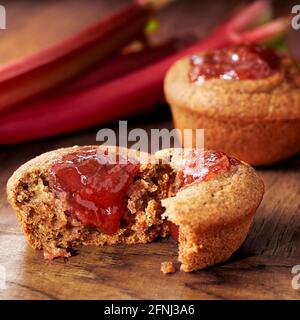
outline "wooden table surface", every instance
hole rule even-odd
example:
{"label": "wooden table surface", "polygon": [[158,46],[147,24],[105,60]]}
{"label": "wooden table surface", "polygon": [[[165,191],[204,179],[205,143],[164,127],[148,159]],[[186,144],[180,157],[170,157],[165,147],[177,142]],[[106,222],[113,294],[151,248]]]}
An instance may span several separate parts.
{"label": "wooden table surface", "polygon": [[[6,270],[6,289],[0,289],[0,299],[300,299],[300,291],[292,288],[292,266],[300,264],[300,156],[275,166],[259,170],[266,184],[266,193],[262,204],[257,213],[249,235],[241,249],[226,263],[201,271],[188,274],[180,272],[165,277],[160,271],[160,262],[172,259],[176,261],[177,247],[173,240],[167,239],[146,245],[93,247],[79,248],[79,254],[66,261],[59,259],[51,262],[43,260],[41,252],[35,252],[27,245],[14,214],[6,200],[5,187],[7,179],[19,165],[42,152],[64,146],[91,144],[95,143],[95,135],[100,126],[72,134],[13,146],[0,147],[0,271]],[[66,1],[1,1],[7,8],[8,30],[0,32],[0,63],[4,62],[31,52],[69,34],[90,22],[109,13],[128,1],[91,1],[68,0]],[[162,18],[161,31],[154,38],[158,41],[176,34],[194,33],[200,38],[235,5],[234,1],[178,1],[160,14]],[[131,120],[130,127],[154,128],[172,127],[170,116],[167,106],[160,106],[164,111]],[[291,11],[286,1],[280,10]]]}

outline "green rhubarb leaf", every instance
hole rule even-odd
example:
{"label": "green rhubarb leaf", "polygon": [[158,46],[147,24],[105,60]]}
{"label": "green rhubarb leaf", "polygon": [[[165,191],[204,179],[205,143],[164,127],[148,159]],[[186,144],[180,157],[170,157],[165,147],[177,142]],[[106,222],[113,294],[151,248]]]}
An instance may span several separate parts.
{"label": "green rhubarb leaf", "polygon": [[286,37],[281,35],[282,36],[277,36],[271,39],[264,41],[263,44],[268,47],[272,48],[276,50],[284,52],[288,52],[288,46],[287,39]]}
{"label": "green rhubarb leaf", "polygon": [[159,27],[159,23],[157,19],[150,19],[147,24],[145,28],[145,33],[148,34],[155,32],[158,28]]}

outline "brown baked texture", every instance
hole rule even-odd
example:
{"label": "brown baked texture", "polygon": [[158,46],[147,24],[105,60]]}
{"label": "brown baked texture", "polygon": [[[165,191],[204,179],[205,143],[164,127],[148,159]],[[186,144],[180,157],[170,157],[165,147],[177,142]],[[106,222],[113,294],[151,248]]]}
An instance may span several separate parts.
{"label": "brown baked texture", "polygon": [[[167,198],[162,200],[162,205],[166,210],[163,216],[178,226],[179,226],[179,255],[178,259],[181,263],[181,270],[188,272],[203,268],[227,260],[241,245],[244,241],[248,233],[254,214],[262,199],[264,191],[264,185],[261,179],[255,172],[253,168],[242,161],[239,165],[231,167],[230,171],[219,175],[214,178],[202,183],[196,183],[176,193],[174,197]],[[159,155],[160,158],[168,157],[172,150],[162,150]],[[172,166],[176,168],[177,159],[172,158]]]}
{"label": "brown baked texture", "polygon": [[[165,78],[164,88],[166,99],[171,107],[175,126],[181,130],[188,128],[192,129],[203,128],[205,137],[205,148],[223,151],[240,159],[252,165],[267,165],[290,157],[300,151],[300,73],[298,67],[290,58],[286,57],[282,61],[281,68],[268,78],[256,80],[229,80],[212,79],[205,81],[201,85],[191,82],[189,78],[190,62],[189,58],[185,58],[178,61],[171,67]],[[193,141],[185,141],[186,146],[192,146]]]}
{"label": "brown baked texture", "polygon": [[[66,154],[78,151],[82,147],[72,147],[49,152],[35,158],[21,166],[8,181],[7,188],[8,200],[15,210],[29,244],[35,249],[43,249],[45,258],[51,259],[60,256],[69,256],[68,248],[80,245],[98,245],[124,243],[131,244],[151,242],[158,236],[165,237],[168,233],[168,229],[161,218],[163,210],[158,199],[164,195],[158,195],[161,191],[166,196],[170,175],[163,172],[164,168],[150,163],[141,166],[135,180],[128,191],[128,209],[124,218],[126,226],[113,235],[108,235],[100,232],[95,229],[87,228],[78,220],[71,216],[68,210],[66,201],[63,197],[59,197],[49,186],[49,175],[48,170],[54,160]],[[136,156],[135,152],[128,150],[132,157]]]}
{"label": "brown baked texture", "polygon": [[176,271],[176,269],[173,262],[169,261],[166,261],[161,263],[161,272],[165,274],[169,274],[177,272]]}
{"label": "brown baked texture", "polygon": [[[15,211],[28,241],[34,249],[43,249],[46,258],[65,257],[70,255],[68,249],[81,245],[98,245],[124,243],[130,244],[151,242],[158,237],[164,237],[169,235],[168,220],[179,226],[179,260],[182,264],[180,269],[187,272],[203,268],[228,259],[235,250],[239,248],[246,236],[254,214],[263,196],[263,182],[250,166],[242,162],[234,166],[227,172],[221,174],[210,180],[192,184],[184,189],[172,193],[177,167],[177,160],[171,149],[160,151],[154,156],[158,159],[163,160],[170,156],[172,162],[168,164],[162,161],[154,163],[142,164],[127,194],[127,210],[123,219],[123,225],[117,234],[110,235],[104,234],[95,229],[85,227],[82,223],[70,215],[65,198],[56,194],[49,184],[48,169],[55,160],[64,155],[81,149],[81,147],[71,147],[46,153],[28,162],[19,168],[8,181],[7,188],[8,199]],[[130,156],[137,155],[130,150]],[[89,148],[98,148],[94,146]]]}

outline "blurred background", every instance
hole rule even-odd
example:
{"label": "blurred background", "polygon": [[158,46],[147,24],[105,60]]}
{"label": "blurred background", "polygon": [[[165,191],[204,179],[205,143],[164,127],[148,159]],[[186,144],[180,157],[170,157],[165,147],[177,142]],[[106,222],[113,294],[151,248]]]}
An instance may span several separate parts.
{"label": "blurred background", "polygon": [[[4,0],[0,3],[5,6],[7,10],[7,31],[1,32],[0,55],[0,62],[4,63],[15,58],[21,57],[40,49],[77,31],[91,23],[95,22],[131,2],[130,0],[65,0],[61,1],[49,0],[38,1],[32,0]],[[211,1],[205,0],[176,0],[165,8],[161,9],[158,15],[160,23],[159,31],[151,36],[154,41],[159,42],[177,36],[193,35],[199,38],[204,36],[223,19],[225,15],[238,6],[253,2],[249,1],[227,0],[228,1],[218,0]],[[290,14],[292,6],[298,1],[284,0],[273,0],[273,4],[275,15],[279,15]]]}
{"label": "blurred background", "polygon": [[[111,1],[99,0],[66,0],[62,1],[46,0],[42,1],[26,0],[7,0],[0,3],[6,7],[7,30],[0,30],[0,63],[3,67],[7,63],[17,59],[25,57],[68,37],[90,25],[103,19],[132,2],[128,0],[115,0]],[[232,12],[253,1],[238,1],[234,0],[226,1],[218,0],[214,1],[176,0],[158,11],[156,15],[158,23],[158,29],[149,35],[150,42],[154,45],[165,43],[171,39],[179,39],[184,45],[203,38],[227,17]],[[72,144],[86,144],[95,143],[96,131],[104,127],[116,128],[119,118],[115,116],[115,121],[104,122],[97,126],[93,125],[87,128],[73,130],[69,133],[25,143],[29,146],[29,153],[39,153],[40,148],[50,149],[56,146],[66,146]],[[168,106],[163,103],[155,106],[148,112],[135,112],[121,119],[130,119],[130,126],[135,127],[150,128],[173,127],[171,116]],[[273,0],[272,3],[275,16],[291,15],[291,8],[297,1],[287,1]],[[299,31],[289,32],[288,39],[289,48],[295,57],[300,57]],[[1,150],[8,150],[19,146],[1,146]],[[35,147],[37,145],[37,151],[33,151]]]}

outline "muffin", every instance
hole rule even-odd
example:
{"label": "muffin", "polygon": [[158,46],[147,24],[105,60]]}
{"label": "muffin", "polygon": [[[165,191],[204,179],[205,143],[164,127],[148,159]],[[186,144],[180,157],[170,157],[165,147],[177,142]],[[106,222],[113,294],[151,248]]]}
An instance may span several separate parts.
{"label": "muffin", "polygon": [[8,199],[16,213],[29,244],[35,249],[43,249],[45,259],[70,256],[70,249],[82,245],[127,244],[146,243],[172,234],[179,246],[179,259],[182,271],[191,271],[206,267],[225,260],[241,245],[247,234],[254,214],[263,196],[263,183],[252,167],[221,152],[191,150],[187,153],[179,152],[169,149],[158,152],[154,157],[148,154],[121,148],[89,146],[81,147],[77,146],[48,152],[26,163],[17,170],[9,180],[7,186]]}
{"label": "muffin", "polygon": [[[175,127],[182,129],[204,128],[205,148],[223,151],[240,159],[252,165],[267,165],[290,157],[300,151],[300,70],[290,57],[255,44],[246,44],[202,53],[179,60],[172,66],[165,77],[164,88],[166,99],[171,106]],[[193,146],[195,139],[188,141],[184,141],[185,146]]]}
{"label": "muffin", "polygon": [[[262,199],[264,191],[264,184],[251,166],[221,152],[207,151],[205,152],[194,150],[183,158],[171,150],[164,150],[155,155],[162,159],[171,155],[171,166],[177,173],[168,198],[162,199],[161,203],[165,210],[162,217],[167,220],[170,232],[174,239],[178,241],[179,251],[178,259],[181,263],[181,271],[189,272],[207,267],[226,260],[241,246],[247,235],[254,215]],[[204,165],[198,163],[199,159],[203,161]]]}
{"label": "muffin", "polygon": [[[151,163],[140,164],[139,159],[143,154],[130,150],[92,146],[76,147],[55,150],[41,155],[26,163],[17,170],[9,180],[7,186],[8,199],[16,213],[29,244],[35,249],[43,249],[44,257],[48,259],[70,255],[69,248],[75,247],[79,245],[98,245],[124,243],[145,243],[153,240],[158,236],[165,237],[168,233],[168,228],[163,223],[161,216],[163,212],[159,199],[167,195],[169,175],[155,170],[170,170],[167,166],[157,166]],[[126,159],[125,164],[115,163],[120,161]],[[118,155],[118,159],[113,159],[114,154]],[[159,192],[165,192],[165,195],[158,195]]]}

